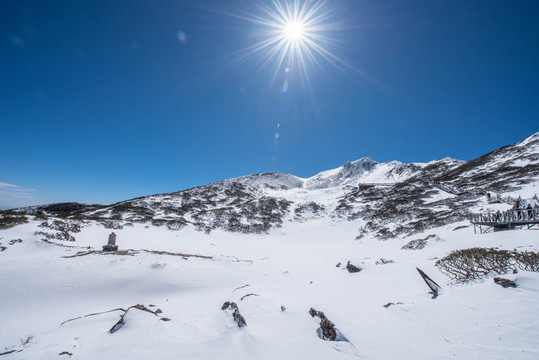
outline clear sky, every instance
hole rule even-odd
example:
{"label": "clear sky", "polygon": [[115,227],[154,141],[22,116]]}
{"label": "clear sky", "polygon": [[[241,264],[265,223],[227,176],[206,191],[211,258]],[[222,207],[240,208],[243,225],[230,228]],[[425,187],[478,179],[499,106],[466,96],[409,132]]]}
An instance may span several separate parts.
{"label": "clear sky", "polygon": [[455,0],[296,0],[303,15],[287,23],[276,14],[294,15],[294,1],[184,0],[47,1],[3,0],[0,10],[0,208],[33,204],[68,201],[106,204],[149,194],[170,192],[252,173],[276,171],[307,177],[365,156],[381,161],[425,162],[446,156],[468,160],[539,131],[539,1]]}

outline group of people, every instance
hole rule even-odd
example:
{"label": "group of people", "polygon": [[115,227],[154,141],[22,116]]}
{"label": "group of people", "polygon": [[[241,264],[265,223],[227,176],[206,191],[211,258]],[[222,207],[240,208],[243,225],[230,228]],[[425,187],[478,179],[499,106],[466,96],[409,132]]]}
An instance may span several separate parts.
{"label": "group of people", "polygon": [[539,213],[539,206],[537,203],[533,208],[531,203],[523,200],[519,197],[515,202],[511,210],[516,216],[520,221],[525,219],[529,220],[534,219],[537,215],[534,216],[534,212]]}
{"label": "group of people", "polygon": [[531,202],[526,202],[520,198],[514,201],[512,209],[508,211],[503,213],[499,211],[493,214],[492,219],[495,222],[506,222],[507,219],[514,220],[530,220],[534,219],[539,218],[539,205],[532,206]]}

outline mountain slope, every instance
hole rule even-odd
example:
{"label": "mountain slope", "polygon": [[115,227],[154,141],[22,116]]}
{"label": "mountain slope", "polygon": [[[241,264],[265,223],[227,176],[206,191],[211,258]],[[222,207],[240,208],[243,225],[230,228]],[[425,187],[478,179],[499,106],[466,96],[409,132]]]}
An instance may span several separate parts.
{"label": "mountain slope", "polygon": [[445,181],[462,188],[471,189],[483,187],[496,192],[504,192],[511,191],[538,179],[539,177],[539,132],[513,145],[503,147],[480,157],[467,162],[458,167],[439,176],[439,181]]}
{"label": "mountain slope", "polygon": [[[509,192],[502,195],[533,194],[538,185],[537,177],[502,170],[526,160],[526,166],[536,164],[537,145],[533,139],[525,148],[525,160],[517,154],[521,143],[495,151],[472,167],[448,158],[424,164],[379,163],[364,159],[308,179],[277,173],[251,175],[169,194],[147,196],[107,206],[87,208],[76,205],[47,206],[0,213],[0,355],[10,359],[178,359],[366,359],[505,359],[534,360],[538,358],[539,310],[537,295],[539,288],[537,228],[475,235],[465,217],[470,212],[502,209],[509,204],[490,203],[484,194],[495,190],[496,172],[488,179],[488,163],[503,176]],[[477,281],[461,284],[437,266],[439,260],[447,259],[456,252],[475,253],[477,247],[489,248],[488,253],[511,253],[536,262],[530,266],[509,267],[479,274]],[[323,341],[321,326],[334,325],[339,341]],[[118,251],[102,252],[112,228],[117,235]],[[417,267],[440,286],[434,300]],[[222,306],[232,301],[248,325],[238,328],[233,311]],[[503,288],[491,279],[498,275],[515,282],[516,288]],[[327,321],[309,315],[322,310]],[[347,263],[362,271],[352,273]]]}
{"label": "mountain slope", "polygon": [[[178,230],[188,226],[207,232],[219,229],[232,232],[253,233],[267,233],[272,229],[278,228],[288,221],[307,221],[325,216],[336,222],[345,220],[357,222],[359,238],[371,233],[378,239],[383,239],[420,232],[430,228],[466,219],[488,193],[525,191],[533,193],[539,176],[539,132],[514,145],[506,146],[473,160],[467,162],[446,158],[425,163],[404,164],[397,161],[379,163],[369,158],[364,158],[345,164],[339,168],[322,172],[312,177],[304,179],[288,174],[270,173],[248,175],[172,193],[148,196],[125,201],[108,206],[73,206],[71,211],[62,211],[65,219],[98,221],[111,228],[119,228],[139,221]],[[36,214],[36,209],[52,215],[58,215],[54,205],[19,209],[15,213]],[[64,210],[70,208],[65,206],[55,206]]]}

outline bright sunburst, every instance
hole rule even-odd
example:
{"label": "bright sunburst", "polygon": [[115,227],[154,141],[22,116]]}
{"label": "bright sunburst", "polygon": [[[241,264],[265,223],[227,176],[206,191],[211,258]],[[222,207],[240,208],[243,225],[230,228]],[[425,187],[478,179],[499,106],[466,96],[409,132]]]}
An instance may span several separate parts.
{"label": "bright sunburst", "polygon": [[303,40],[304,32],[304,26],[301,22],[293,21],[286,24],[284,31],[287,38],[292,41],[295,40],[301,41]]}
{"label": "bright sunburst", "polygon": [[309,71],[314,67],[322,69],[325,62],[338,66],[346,64],[330,51],[327,46],[337,42],[330,36],[333,32],[342,30],[338,24],[334,22],[335,10],[328,4],[328,0],[276,0],[266,1],[262,0],[256,2],[257,11],[253,12],[238,10],[225,11],[224,14],[257,24],[256,34],[260,40],[240,52],[239,60],[259,54],[263,66],[271,63],[275,69],[273,79],[283,70],[299,72],[304,80],[309,82]]}

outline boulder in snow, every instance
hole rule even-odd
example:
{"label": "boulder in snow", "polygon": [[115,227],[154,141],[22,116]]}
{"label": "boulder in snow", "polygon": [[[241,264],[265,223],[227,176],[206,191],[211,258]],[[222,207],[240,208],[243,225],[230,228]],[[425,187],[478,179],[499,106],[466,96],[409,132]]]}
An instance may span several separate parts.
{"label": "boulder in snow", "polygon": [[356,273],[361,271],[363,269],[361,268],[356,266],[350,263],[350,261],[349,260],[346,266],[346,269],[351,273]]}
{"label": "boulder in snow", "polygon": [[495,283],[505,288],[511,287],[516,288],[516,282],[508,279],[497,277],[496,277],[493,279]]}

